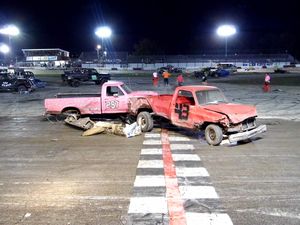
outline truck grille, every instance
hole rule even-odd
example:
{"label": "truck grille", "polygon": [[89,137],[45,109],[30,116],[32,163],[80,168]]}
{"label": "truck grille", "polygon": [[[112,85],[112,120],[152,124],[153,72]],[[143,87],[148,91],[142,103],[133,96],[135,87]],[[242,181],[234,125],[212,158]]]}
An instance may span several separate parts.
{"label": "truck grille", "polygon": [[242,122],[242,131],[248,130],[252,129],[256,127],[255,119],[253,118],[249,118],[251,119],[247,119]]}

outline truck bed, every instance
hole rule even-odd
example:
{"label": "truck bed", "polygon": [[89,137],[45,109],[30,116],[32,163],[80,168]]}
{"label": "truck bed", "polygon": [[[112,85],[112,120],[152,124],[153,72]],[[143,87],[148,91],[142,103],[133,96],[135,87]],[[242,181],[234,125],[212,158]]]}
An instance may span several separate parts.
{"label": "truck bed", "polygon": [[71,98],[78,97],[82,98],[89,97],[101,97],[101,94],[99,93],[58,93],[56,96],[56,98]]}

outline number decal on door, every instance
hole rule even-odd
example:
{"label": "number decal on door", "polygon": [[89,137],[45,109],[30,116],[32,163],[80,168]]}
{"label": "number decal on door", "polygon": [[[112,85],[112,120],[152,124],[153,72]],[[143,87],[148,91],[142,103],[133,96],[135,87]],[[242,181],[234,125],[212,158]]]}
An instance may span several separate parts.
{"label": "number decal on door", "polygon": [[176,104],[175,111],[175,113],[178,113],[179,119],[182,120],[188,120],[189,112],[189,105],[185,104]]}
{"label": "number decal on door", "polygon": [[119,101],[113,100],[111,101],[106,101],[105,103],[105,107],[109,109],[115,109],[119,108]]}

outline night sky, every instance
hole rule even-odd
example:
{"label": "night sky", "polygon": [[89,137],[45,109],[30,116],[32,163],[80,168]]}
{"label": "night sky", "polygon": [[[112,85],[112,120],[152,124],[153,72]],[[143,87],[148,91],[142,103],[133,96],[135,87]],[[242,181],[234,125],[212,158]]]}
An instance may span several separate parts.
{"label": "night sky", "polygon": [[[221,1],[213,0],[202,1],[176,0],[171,1],[123,0],[111,0],[99,1],[95,0],[75,1],[58,0],[46,1],[21,1],[9,0],[0,3],[0,26],[9,23],[17,25],[21,30],[22,34],[12,40],[16,50],[23,48],[61,48],[75,53],[94,50],[98,41],[94,33],[95,28],[99,25],[109,25],[113,31],[113,35],[107,45],[110,50],[133,52],[135,44],[142,40],[147,39],[154,43],[159,53],[174,54],[192,54],[224,51],[224,39],[217,37],[215,31],[218,25],[225,23],[230,23],[237,26],[238,32],[235,36],[228,39],[228,47],[230,52],[245,53],[265,53],[288,52],[300,57],[300,15],[297,1],[288,0],[284,1],[240,0]],[[7,38],[1,35],[0,42],[7,42]]]}

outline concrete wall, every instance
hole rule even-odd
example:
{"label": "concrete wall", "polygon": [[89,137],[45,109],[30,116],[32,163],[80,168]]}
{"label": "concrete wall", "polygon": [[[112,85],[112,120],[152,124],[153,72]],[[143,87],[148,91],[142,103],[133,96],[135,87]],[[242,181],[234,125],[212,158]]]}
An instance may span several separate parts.
{"label": "concrete wall", "polygon": [[[137,69],[149,71],[157,70],[158,68],[167,66],[169,64],[167,63],[155,63],[151,64],[139,63],[130,63],[125,66],[123,65],[125,64],[103,64],[105,65],[97,64],[82,64],[83,69],[84,68],[95,68],[108,70],[112,70],[112,68],[117,68],[117,70],[137,70]],[[262,64],[263,63],[236,62],[232,64],[243,69],[261,69],[264,64],[269,69],[281,68],[285,65],[289,65],[289,62],[278,62]],[[197,70],[206,67],[216,67],[218,63],[212,62],[188,62],[186,63],[174,63],[171,65],[177,67],[182,68],[188,70]]]}

